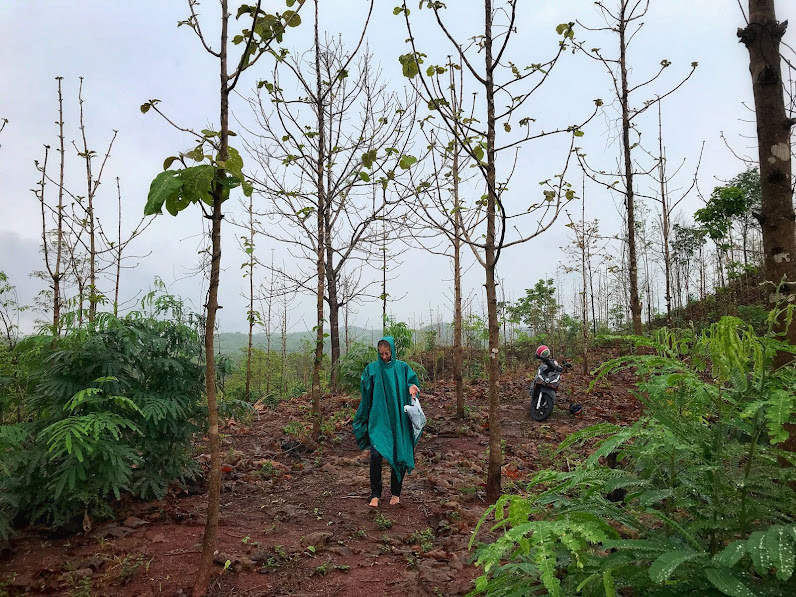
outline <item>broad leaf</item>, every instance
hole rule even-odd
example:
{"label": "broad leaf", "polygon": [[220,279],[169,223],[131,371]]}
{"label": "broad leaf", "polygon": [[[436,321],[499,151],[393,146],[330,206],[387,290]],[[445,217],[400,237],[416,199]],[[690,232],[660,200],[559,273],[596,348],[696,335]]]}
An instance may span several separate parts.
{"label": "broad leaf", "polygon": [[756,593],[752,591],[732,574],[729,570],[722,569],[708,568],[705,573],[709,581],[721,592],[731,597],[756,597]]}
{"label": "broad leaf", "polygon": [[245,196],[248,197],[252,196],[253,189],[252,185],[246,181],[242,171],[243,165],[243,161],[238,151],[234,148],[230,147],[228,151],[229,155],[227,160],[219,164],[226,169],[228,173],[234,176],[240,183]]}
{"label": "broad leaf", "polygon": [[649,575],[652,580],[657,583],[661,583],[669,579],[680,564],[700,556],[697,552],[677,550],[663,554],[656,559],[649,568]]}
{"label": "broad leaf", "polygon": [[209,164],[204,164],[184,169],[180,172],[180,176],[183,182],[181,194],[184,202],[183,209],[187,204],[202,201],[209,205],[212,205],[212,199],[211,195],[212,183],[215,173],[215,168]]}
{"label": "broad leaf", "polygon": [[712,559],[714,563],[723,567],[730,568],[737,564],[746,552],[746,541],[738,540],[729,544],[720,552],[715,555]]}
{"label": "broad leaf", "polygon": [[747,541],[747,549],[751,557],[756,572],[760,575],[766,574],[771,565],[771,559],[766,544],[766,537],[764,532],[757,531],[752,533]]}
{"label": "broad leaf", "polygon": [[156,176],[151,183],[146,205],[144,211],[144,215],[153,215],[162,213],[162,208],[165,201],[171,197],[179,194],[183,182],[176,171],[167,170],[162,172]]}
{"label": "broad leaf", "polygon": [[794,572],[794,547],[788,532],[788,529],[782,525],[773,525],[766,533],[765,543],[773,565],[778,570],[776,575],[779,580],[788,580]]}

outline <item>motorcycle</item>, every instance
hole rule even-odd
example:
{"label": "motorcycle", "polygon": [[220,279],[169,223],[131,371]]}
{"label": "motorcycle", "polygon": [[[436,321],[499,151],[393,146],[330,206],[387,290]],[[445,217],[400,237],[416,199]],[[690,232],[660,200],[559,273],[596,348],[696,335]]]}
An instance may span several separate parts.
{"label": "motorcycle", "polygon": [[530,386],[529,390],[530,398],[530,415],[533,420],[539,422],[546,420],[552,413],[556,400],[556,391],[559,386],[562,373],[565,367],[571,367],[571,363],[565,362],[561,364],[551,358],[551,353],[548,347],[543,345],[536,350],[536,358],[541,361],[535,377]]}

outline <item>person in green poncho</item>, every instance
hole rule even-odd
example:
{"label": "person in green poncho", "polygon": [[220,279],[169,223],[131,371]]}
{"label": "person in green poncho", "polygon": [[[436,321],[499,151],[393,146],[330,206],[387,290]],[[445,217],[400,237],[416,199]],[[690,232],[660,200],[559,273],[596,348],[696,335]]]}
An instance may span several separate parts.
{"label": "person in green poncho", "polygon": [[363,450],[370,448],[370,459],[371,507],[377,507],[382,494],[382,459],[387,460],[391,470],[391,506],[399,503],[404,476],[414,470],[414,448],[419,437],[415,438],[411,422],[403,407],[411,403],[411,397],[419,394],[418,377],[408,364],[397,359],[394,337],[386,336],[378,342],[379,359],[369,364],[361,375],[361,401],[353,421],[353,427],[358,447]]}

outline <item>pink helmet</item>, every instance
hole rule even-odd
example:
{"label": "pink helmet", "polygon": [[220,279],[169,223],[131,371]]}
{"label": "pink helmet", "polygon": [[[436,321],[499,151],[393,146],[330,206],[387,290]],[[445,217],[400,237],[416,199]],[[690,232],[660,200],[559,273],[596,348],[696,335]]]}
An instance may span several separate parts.
{"label": "pink helmet", "polygon": [[549,348],[545,345],[542,345],[537,348],[536,355],[537,358],[548,358],[551,356],[551,352]]}

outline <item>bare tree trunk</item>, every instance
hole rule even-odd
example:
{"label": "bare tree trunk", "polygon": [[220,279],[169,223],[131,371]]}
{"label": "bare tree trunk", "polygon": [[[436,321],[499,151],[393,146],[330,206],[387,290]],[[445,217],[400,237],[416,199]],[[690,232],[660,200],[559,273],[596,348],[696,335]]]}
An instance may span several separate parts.
{"label": "bare tree trunk", "polygon": [[455,218],[454,216],[455,228],[453,247],[454,252],[453,259],[454,290],[453,353],[453,373],[455,386],[456,416],[459,420],[464,418],[463,375],[462,326],[462,299],[461,276],[461,253],[462,241],[461,234],[463,226],[462,217],[460,211],[459,184],[459,162],[458,139],[454,137],[453,165],[452,163],[454,204]]}
{"label": "bare tree trunk", "polygon": [[382,267],[382,292],[381,296],[382,300],[382,316],[383,328],[382,332],[385,336],[387,332],[387,299],[388,295],[387,290],[387,247],[386,222],[383,222],[382,255],[383,260]]}
{"label": "bare tree trunk", "polygon": [[287,299],[284,295],[285,290],[283,282],[281,290],[283,294],[281,332],[281,374],[282,384],[281,382],[282,397],[286,399],[288,390],[287,377],[287,338],[288,320]]}
{"label": "bare tree trunk", "polygon": [[[326,281],[327,287],[326,292],[329,308],[329,319],[330,361],[331,365],[330,376],[330,387],[332,392],[336,392],[338,381],[337,363],[340,358],[340,349],[339,316],[340,308],[337,284],[337,276],[332,264],[333,250],[331,243],[327,243],[326,252]],[[331,226],[326,217],[326,239],[331,238]]]}
{"label": "bare tree trunk", "polygon": [[496,118],[495,109],[494,68],[492,52],[492,0],[485,0],[485,36],[484,40],[485,60],[487,120],[486,180],[487,184],[487,229],[485,242],[486,288],[489,346],[489,452],[486,497],[487,503],[494,504],[501,495],[501,473],[502,459],[499,381],[500,370],[499,353],[499,326],[497,312],[496,278],[495,271],[497,262],[496,237],[496,223],[497,201],[495,151],[495,126]]}
{"label": "bare tree trunk", "polygon": [[[88,288],[89,294],[88,299],[89,303],[88,320],[93,321],[96,314],[97,299],[96,280],[96,221],[94,211],[94,189],[91,163],[92,155],[88,148],[84,122],[82,90],[83,79],[81,76],[78,96],[80,115],[80,128],[82,136],[83,146],[82,156],[85,160],[87,189],[86,202],[86,224],[89,235],[89,284]],[[82,294],[80,307],[82,310]]]}
{"label": "bare tree trunk", "polygon": [[622,143],[625,174],[625,200],[627,225],[630,308],[634,334],[640,335],[642,331],[641,308],[638,286],[636,235],[634,184],[634,174],[631,156],[629,102],[629,91],[627,73],[626,51],[627,47],[626,32],[627,23],[626,16],[627,4],[626,0],[622,0],[618,28],[620,43],[620,61],[621,95],[620,100],[622,116]]}
{"label": "bare tree trunk", "polygon": [[63,252],[63,215],[64,207],[63,202],[65,175],[65,149],[62,90],[62,77],[57,77],[58,82],[59,124],[59,141],[60,163],[57,215],[57,237],[55,263],[55,270],[52,274],[53,302],[53,335],[56,339],[60,334],[60,314],[62,305],[61,290],[61,279],[63,275],[61,271]]}
{"label": "bare tree trunk", "polygon": [[275,293],[274,290],[274,256],[275,250],[271,249],[272,259],[271,257],[269,292],[267,300],[267,313],[265,323],[266,347],[266,361],[267,365],[266,370],[266,387],[265,389],[266,395],[270,395],[272,386],[272,369],[268,363],[270,363],[272,347],[271,341],[273,332],[272,325],[272,307]]}
{"label": "bare tree trunk", "polygon": [[321,383],[320,379],[324,344],[324,307],[325,279],[326,217],[326,205],[324,172],[325,160],[325,114],[323,102],[323,91],[321,77],[321,58],[319,36],[318,11],[318,1],[315,0],[315,28],[316,96],[318,144],[319,150],[317,158],[317,199],[318,203],[317,224],[317,285],[316,308],[317,312],[316,339],[312,378],[312,387],[311,391],[312,405],[313,435],[317,440],[320,436],[322,415],[320,398],[321,388]]}
{"label": "bare tree trunk", "polygon": [[120,184],[119,176],[116,178],[117,186],[118,212],[117,233],[117,245],[116,266],[114,290],[114,316],[118,317],[120,277],[122,254],[121,222],[122,220],[122,208]]}
{"label": "bare tree trunk", "polygon": [[587,257],[588,241],[586,237],[585,204],[585,179],[584,177],[582,192],[581,242],[581,267],[583,291],[582,300],[582,315],[583,357],[583,374],[588,376],[589,370],[588,362],[589,346],[589,337],[588,330],[589,326],[588,317]]}
{"label": "bare tree trunk", "polygon": [[[790,131],[795,122],[786,116],[780,58],[780,44],[788,22],[779,23],[776,19],[774,0],[749,0],[749,23],[746,28],[738,30],[738,35],[749,51],[757,127],[761,192],[761,213],[759,219],[762,231],[766,279],[775,286],[769,296],[769,303],[782,308],[793,298],[796,275],[794,264],[796,257],[796,240],[791,182],[792,178]],[[784,335],[790,345],[796,344],[796,324],[788,327],[784,315],[778,319],[776,330]],[[783,448],[791,452],[796,451],[796,425],[786,425],[789,436]],[[775,358],[775,366],[780,366],[793,359],[792,355],[780,351]]]}
{"label": "bare tree trunk", "polygon": [[246,368],[245,391],[245,400],[251,403],[251,367],[252,359],[253,331],[255,322],[254,305],[254,281],[253,277],[254,269],[254,231],[253,208],[253,193],[249,198],[249,204],[248,208],[249,216],[249,242],[247,247],[249,259],[248,263],[249,291],[248,328],[247,361]]}
{"label": "bare tree trunk", "polygon": [[[208,492],[208,504],[202,550],[193,591],[194,597],[207,595],[217,542],[217,532],[220,508],[221,474],[219,422],[217,402],[214,342],[221,257],[221,234],[223,187],[220,180],[226,175],[223,169],[217,167],[212,192],[213,203],[211,218],[211,267],[206,310],[205,335],[205,385],[208,407],[208,439],[211,461]],[[227,161],[229,152],[229,79],[227,65],[228,0],[220,0],[221,5],[220,78],[220,146],[217,161]]]}
{"label": "bare tree trunk", "polygon": [[671,294],[671,260],[669,240],[671,227],[665,174],[666,170],[665,156],[662,138],[662,126],[661,103],[658,101],[659,147],[659,171],[661,198],[662,228],[663,251],[665,286],[665,297],[667,317],[666,318],[667,326],[671,326],[672,297]]}

